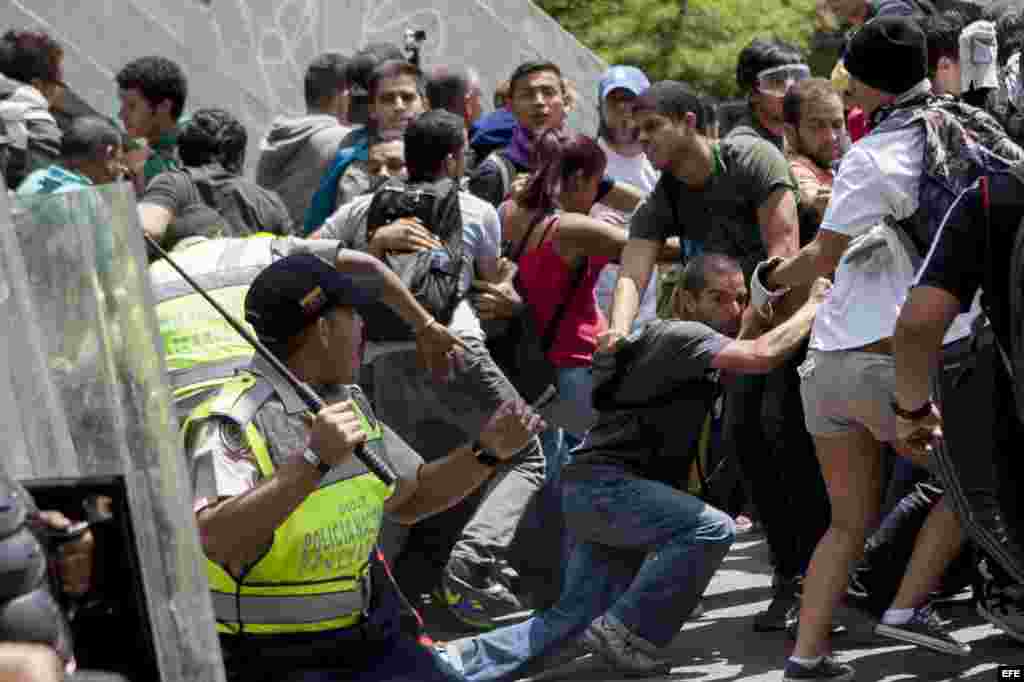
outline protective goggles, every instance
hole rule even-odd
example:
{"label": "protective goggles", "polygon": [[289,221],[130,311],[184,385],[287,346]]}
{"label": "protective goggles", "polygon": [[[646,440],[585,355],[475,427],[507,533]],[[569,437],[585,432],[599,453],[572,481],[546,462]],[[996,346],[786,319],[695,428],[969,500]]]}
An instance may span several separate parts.
{"label": "protective goggles", "polygon": [[791,86],[795,83],[810,77],[810,70],[808,66],[803,64],[792,64],[769,68],[758,73],[756,83],[757,91],[769,95],[777,97],[783,97]]}

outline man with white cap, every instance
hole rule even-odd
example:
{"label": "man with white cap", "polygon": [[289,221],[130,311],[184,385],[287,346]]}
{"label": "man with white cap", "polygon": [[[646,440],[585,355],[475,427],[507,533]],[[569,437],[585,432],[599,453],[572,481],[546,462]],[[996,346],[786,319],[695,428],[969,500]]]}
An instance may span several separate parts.
{"label": "man with white cap", "polygon": [[[647,158],[639,141],[639,133],[632,115],[633,101],[650,86],[649,78],[639,69],[632,66],[615,65],[605,72],[598,86],[600,125],[598,132],[598,142],[607,156],[607,176],[614,180],[630,184],[642,191],[645,197],[652,192],[660,175]],[[639,328],[657,317],[658,276],[655,270],[641,301],[634,329]],[[619,266],[612,264],[605,267],[597,283],[596,292],[599,305],[605,313],[609,314]],[[627,216],[623,212],[612,209],[603,204],[596,204],[592,212],[593,217],[618,224],[625,224]]]}

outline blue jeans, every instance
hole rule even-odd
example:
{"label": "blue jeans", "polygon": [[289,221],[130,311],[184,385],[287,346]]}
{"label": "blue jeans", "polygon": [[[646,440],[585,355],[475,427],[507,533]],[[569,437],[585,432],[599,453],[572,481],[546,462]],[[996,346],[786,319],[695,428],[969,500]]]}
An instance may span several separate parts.
{"label": "blue jeans", "polygon": [[[582,441],[583,433],[574,434],[559,428],[552,427],[541,434],[541,444],[546,463],[546,481],[557,485],[562,467],[568,462],[570,451]],[[567,367],[558,369],[557,384],[559,400],[579,402],[589,408],[593,389],[592,367]]]}
{"label": "blue jeans", "polygon": [[[568,463],[571,450],[581,443],[583,434],[574,434],[560,428],[551,427],[539,436],[546,467],[545,485],[542,492],[541,509],[543,516],[542,522],[556,527],[561,549],[558,565],[561,570],[560,579],[563,586],[567,578],[566,573],[572,546],[571,536],[566,532],[564,518],[562,513],[560,480],[562,468]],[[588,367],[570,367],[558,369],[558,392],[560,400],[572,400],[590,406],[593,387],[592,369]]]}
{"label": "blue jeans", "polygon": [[567,579],[557,605],[525,622],[449,643],[450,663],[473,682],[512,678],[526,674],[563,645],[571,643],[595,618],[609,611],[637,635],[660,647],[669,644],[697,603],[735,537],[731,517],[696,498],[658,482],[630,477],[617,467],[591,467],[585,479],[574,476],[563,482],[563,506],[568,527],[576,542],[566,572]]}

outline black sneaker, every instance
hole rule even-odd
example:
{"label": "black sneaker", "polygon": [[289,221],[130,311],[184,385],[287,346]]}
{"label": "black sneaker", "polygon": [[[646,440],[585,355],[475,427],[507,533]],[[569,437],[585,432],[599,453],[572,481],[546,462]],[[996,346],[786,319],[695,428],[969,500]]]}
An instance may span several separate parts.
{"label": "black sneaker", "polygon": [[830,657],[825,656],[816,666],[807,667],[788,659],[784,671],[783,682],[803,682],[814,681],[847,682],[854,678],[854,668],[847,664],[837,662]]}
{"label": "black sneaker", "polygon": [[773,598],[768,608],[755,616],[753,626],[755,632],[785,631],[787,626],[786,616],[793,607],[798,604],[801,581],[799,577],[784,580],[777,575],[773,581]]}
{"label": "black sneaker", "polygon": [[978,592],[977,611],[981,617],[1018,642],[1024,643],[1024,586],[1016,585],[1000,586],[991,581],[986,581]]}
{"label": "black sneaker", "polygon": [[915,610],[914,615],[907,623],[900,625],[891,625],[880,622],[874,629],[875,634],[881,636],[925,647],[941,653],[962,656],[968,655],[971,651],[971,647],[954,639],[948,632],[948,622],[943,622],[929,604]]}
{"label": "black sneaker", "polygon": [[476,628],[486,630],[505,625],[523,621],[532,616],[532,611],[524,606],[520,600],[504,583],[485,568],[469,564],[461,558],[451,557],[443,575],[443,596],[448,609],[459,621]]}

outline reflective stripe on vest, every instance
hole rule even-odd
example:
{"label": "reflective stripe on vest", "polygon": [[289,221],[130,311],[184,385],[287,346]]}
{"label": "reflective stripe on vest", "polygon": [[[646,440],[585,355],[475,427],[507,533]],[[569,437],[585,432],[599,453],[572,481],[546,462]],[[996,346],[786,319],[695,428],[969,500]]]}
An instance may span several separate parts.
{"label": "reflective stripe on vest", "polygon": [[361,589],[327,594],[319,593],[314,599],[307,596],[268,596],[248,595],[236,603],[235,595],[212,591],[213,610],[218,622],[223,620],[222,615],[228,615],[233,620],[237,618],[244,624],[247,631],[253,631],[252,625],[270,625],[279,624],[295,626],[301,626],[334,620],[338,614],[361,614],[369,608],[368,590]]}
{"label": "reflective stripe on vest", "polygon": [[[327,474],[318,488],[306,498],[276,530],[270,549],[237,580],[221,566],[207,559],[206,564],[218,631],[227,634],[276,634],[325,631],[355,625],[370,606],[369,557],[377,541],[383,516],[383,504],[392,492],[372,474],[364,473],[345,479]],[[183,427],[183,435],[199,421],[215,416],[223,418],[258,382],[252,375],[244,372],[225,383],[218,394],[195,409]],[[265,480],[275,473],[268,442],[252,420],[243,425],[247,443],[254,455],[261,475]],[[366,447],[382,448],[382,430],[366,406],[360,406],[360,419],[369,436]]]}
{"label": "reflective stripe on vest", "polygon": [[[157,261],[149,269],[160,332],[173,389],[177,390],[204,381],[230,377],[241,363],[247,363],[253,355],[253,349],[184,279],[165,262]],[[244,324],[244,299],[250,285],[258,273],[272,262],[273,237],[257,236],[243,239],[228,239],[204,241],[173,255],[177,263],[220,304]]]}

